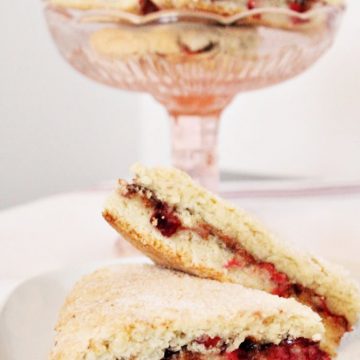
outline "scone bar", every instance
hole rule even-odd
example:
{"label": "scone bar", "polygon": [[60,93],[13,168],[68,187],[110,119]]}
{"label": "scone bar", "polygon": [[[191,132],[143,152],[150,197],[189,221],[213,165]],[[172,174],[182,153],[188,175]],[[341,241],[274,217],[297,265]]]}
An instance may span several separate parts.
{"label": "scone bar", "polygon": [[318,342],[324,330],[318,315],[296,301],[284,299],[234,284],[222,284],[216,281],[202,279],[151,265],[117,265],[96,272],[80,280],[68,297],[62,309],[56,330],[57,334],[51,360],[107,360],[246,360],[330,360],[329,354],[320,349]]}
{"label": "scone bar", "polygon": [[118,190],[108,199],[104,213],[105,219],[129,241],[159,264],[189,273],[200,277],[241,284],[251,288],[256,288],[284,298],[293,298],[317,312],[322,318],[326,332],[320,347],[330,354],[334,354],[345,332],[350,331],[357,320],[360,308],[360,295],[356,284],[338,267],[288,247],[279,241],[247,214],[233,207],[193,182],[186,174],[174,169],[150,169],[137,165],[134,169],[134,180],[130,183],[120,181]]}

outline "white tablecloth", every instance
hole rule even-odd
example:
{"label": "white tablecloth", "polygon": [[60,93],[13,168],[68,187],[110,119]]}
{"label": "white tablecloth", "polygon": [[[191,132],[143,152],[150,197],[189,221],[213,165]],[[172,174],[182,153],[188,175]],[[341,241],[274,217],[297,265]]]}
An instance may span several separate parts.
{"label": "white tablecloth", "polygon": [[[118,235],[102,218],[101,213],[103,203],[109,191],[104,190],[62,194],[0,212],[0,299],[4,297],[16,283],[28,277],[50,270],[72,265],[110,259],[133,254],[132,248],[123,242],[120,249],[117,245]],[[320,193],[309,196],[292,196],[288,197],[270,196],[247,197],[245,192],[242,199],[235,200],[237,204],[256,215],[274,232],[287,241],[345,265],[356,277],[360,278],[360,192],[337,194]]]}

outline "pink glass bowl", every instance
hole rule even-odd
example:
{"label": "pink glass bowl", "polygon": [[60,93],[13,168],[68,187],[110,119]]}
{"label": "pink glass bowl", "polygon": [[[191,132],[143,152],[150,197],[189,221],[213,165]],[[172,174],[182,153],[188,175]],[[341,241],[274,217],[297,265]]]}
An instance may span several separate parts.
{"label": "pink glass bowl", "polygon": [[[284,81],[302,72],[315,62],[332,44],[343,11],[341,7],[324,7],[305,13],[276,9],[257,9],[238,15],[226,17],[204,12],[174,11],[161,11],[142,16],[111,10],[73,10],[47,5],[45,13],[52,35],[62,55],[72,66],[85,75],[97,81],[117,88],[150,93],[166,107],[172,120],[172,152],[174,165],[184,170],[209,188],[217,189],[219,176],[217,157],[217,135],[220,114],[238,92],[257,89]],[[268,24],[260,26],[260,20]]]}

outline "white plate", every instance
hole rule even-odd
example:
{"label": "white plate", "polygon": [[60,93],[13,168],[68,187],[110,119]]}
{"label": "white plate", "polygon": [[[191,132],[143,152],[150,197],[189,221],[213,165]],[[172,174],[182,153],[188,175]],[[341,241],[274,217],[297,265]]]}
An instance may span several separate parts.
{"label": "white plate", "polygon": [[[83,275],[91,272],[100,267],[116,263],[143,263],[147,261],[146,258],[131,258],[127,259],[83,266],[76,269],[66,269],[48,273],[35,277],[24,282],[13,291],[6,302],[0,314],[0,360],[40,360],[47,359],[52,343],[54,334],[53,329],[59,309],[68,293],[76,281]],[[360,332],[359,330],[346,337],[340,352],[339,360],[360,360]]]}

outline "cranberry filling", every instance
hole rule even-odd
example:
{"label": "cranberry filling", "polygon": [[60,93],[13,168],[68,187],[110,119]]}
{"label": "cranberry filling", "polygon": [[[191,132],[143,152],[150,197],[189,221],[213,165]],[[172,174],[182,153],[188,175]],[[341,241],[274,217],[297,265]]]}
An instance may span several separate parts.
{"label": "cranberry filling", "polygon": [[223,266],[227,269],[236,268],[242,268],[243,266],[238,259],[234,258],[230,260]]}
{"label": "cranberry filling", "polygon": [[[299,12],[304,12],[308,10],[309,10],[309,0],[288,0],[289,4],[289,8],[294,11]],[[247,3],[247,7],[250,11],[251,10],[257,7],[257,0],[248,0]]]}
{"label": "cranberry filling", "polygon": [[146,15],[150,13],[155,12],[161,10],[150,0],[139,0],[140,6],[140,8],[141,14]]}
{"label": "cranberry filling", "polygon": [[[291,295],[301,302],[311,307],[314,311],[318,312],[321,316],[329,321],[334,324],[338,328],[340,332],[343,330],[343,332],[350,331],[351,327],[347,320],[344,316],[336,315],[331,312],[327,305],[324,297],[317,294],[313,291],[302,286],[298,284],[293,284],[291,287]],[[340,336],[339,342],[341,338]]]}
{"label": "cranberry filling", "polygon": [[269,344],[262,345],[248,339],[243,343],[241,345],[239,349],[235,351],[235,358],[232,353],[229,359],[248,360],[330,360],[330,357],[326,353],[319,349],[317,344],[306,339],[301,338],[293,341],[289,340],[282,341],[279,345]]}
{"label": "cranberry filling", "polygon": [[[318,344],[304,338],[300,338],[296,340],[284,340],[279,345],[271,344],[260,344],[250,339],[246,339],[240,346],[238,349],[230,353],[223,349],[220,354],[216,356],[216,359],[227,360],[330,360],[329,356],[319,348]],[[173,352],[167,349],[162,360],[204,360],[208,356],[197,353],[192,353],[184,349],[178,352]],[[214,347],[221,339],[217,337],[213,338],[205,336],[203,337],[207,338],[206,343],[209,341],[209,348]]]}
{"label": "cranberry filling", "polygon": [[290,296],[291,288],[291,284],[288,277],[284,273],[278,272],[273,264],[264,262],[259,263],[259,267],[267,271],[273,283],[277,285],[273,292],[274,295],[278,295],[282,297],[288,297]]}
{"label": "cranberry filling", "polygon": [[182,225],[180,220],[175,213],[168,205],[161,202],[158,202],[156,205],[152,215],[150,221],[161,233],[163,236],[170,237],[176,233]]}
{"label": "cranberry filling", "polygon": [[150,223],[154,226],[160,231],[163,236],[170,237],[180,230],[182,228],[182,224],[174,209],[167,204],[161,201],[149,190],[141,186],[134,184],[128,184],[126,188],[122,195],[128,197],[140,196],[141,199],[146,207],[153,210],[152,214],[150,218]]}
{"label": "cranberry filling", "polygon": [[212,338],[206,335],[204,336],[203,336],[197,340],[196,341],[197,343],[202,344],[208,349],[209,349],[213,348],[217,346],[221,340],[221,338],[217,336],[217,337]]}
{"label": "cranberry filling", "polygon": [[[303,13],[310,9],[310,4],[308,3],[312,0],[288,0],[288,5],[289,9],[296,12]],[[247,7],[250,11],[251,10],[255,9],[257,6],[257,0],[248,0],[247,3]],[[293,17],[292,20],[295,24],[306,22],[307,21],[303,20]],[[254,19],[260,20],[261,18],[261,14],[258,14],[253,16]]]}

